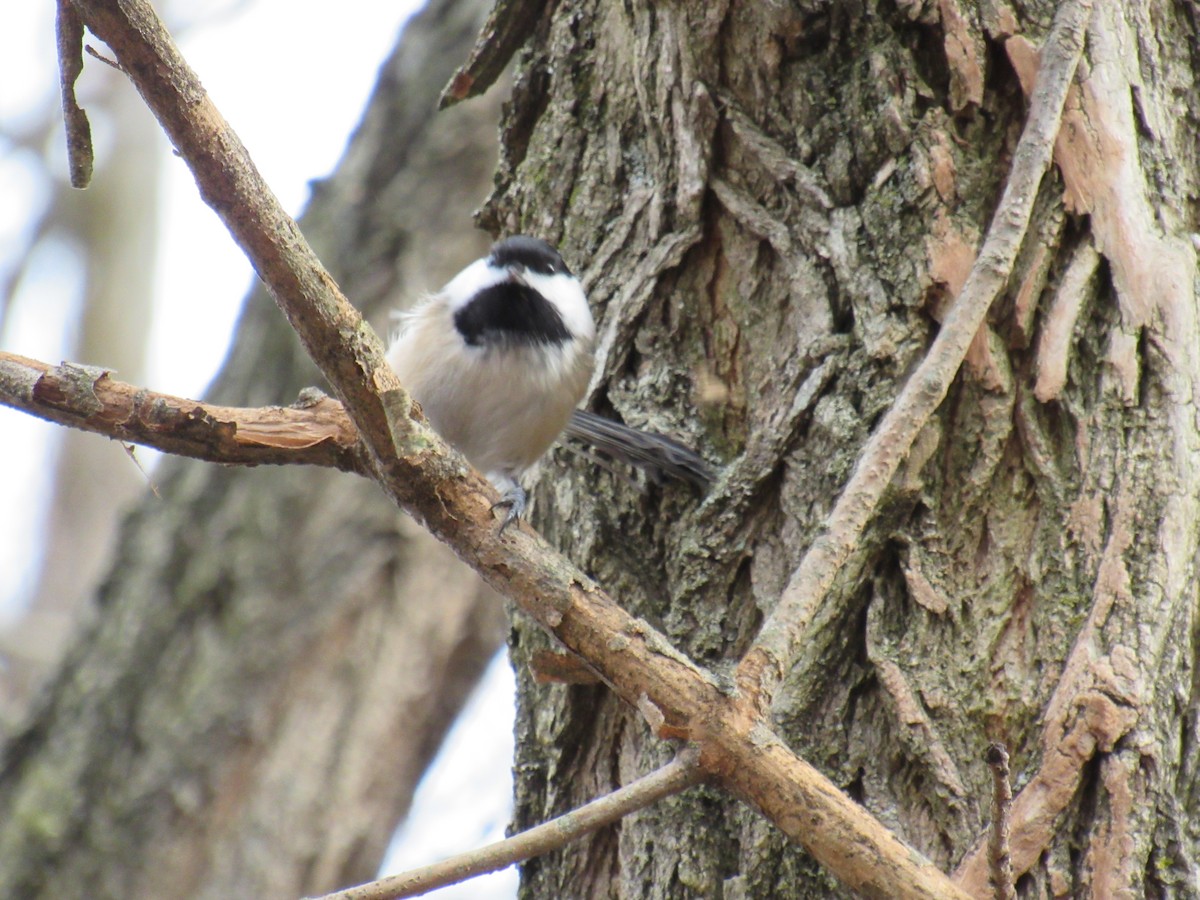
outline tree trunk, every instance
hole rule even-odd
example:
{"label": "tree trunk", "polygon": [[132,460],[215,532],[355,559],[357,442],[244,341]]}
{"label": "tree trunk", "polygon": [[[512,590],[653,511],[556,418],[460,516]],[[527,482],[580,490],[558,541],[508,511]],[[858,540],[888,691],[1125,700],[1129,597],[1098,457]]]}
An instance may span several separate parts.
{"label": "tree trunk", "polygon": [[[502,606],[475,577],[364,482],[336,473],[308,470],[233,470],[175,458],[154,476],[162,500],[148,497],[126,524],[92,624],[79,636],[29,725],[5,747],[0,772],[0,897],[282,897],[321,892],[372,877],[421,773],[503,635]],[[386,332],[388,310],[440,284],[487,247],[487,236],[470,229],[470,213],[484,197],[494,169],[499,97],[434,116],[437,94],[473,44],[486,11],[478,0],[436,0],[409,25],[399,50],[384,64],[374,98],[335,175],[316,186],[303,228],[341,284]],[[258,289],[249,298],[229,357],[210,394],[216,402],[244,405],[286,404],[319,378],[274,304]]]}
{"label": "tree trunk", "polygon": [[[866,537],[819,614],[773,708],[792,745],[905,840],[978,891],[991,781],[984,750],[998,740],[1013,751],[1015,859],[1021,896],[1200,896],[1200,802],[1196,766],[1197,361],[1193,199],[1199,170],[1193,148],[1200,68],[1194,11],[1158,2],[1134,6],[1101,2],[1019,264],[937,417],[925,427]],[[754,476],[719,486],[717,511],[675,486],[640,491],[600,470],[551,462],[539,488],[538,526],[577,563],[696,660],[720,671],[740,657],[816,535],[871,431],[924,351],[971,265],[1003,185],[1055,4],[864,4],[590,3],[559,4],[535,25],[507,117],[498,185],[484,220],[558,241],[567,260],[583,273],[602,334],[591,406],[687,439]],[[673,799],[524,869],[527,897],[805,897],[845,895],[811,859],[737,801],[705,788]],[[518,826],[540,822],[646,772],[672,754],[638,716],[601,688],[538,684],[525,670],[548,642],[534,626],[519,622],[512,639],[522,681],[518,729]],[[720,553],[697,559],[690,532],[719,515],[730,524]]]}

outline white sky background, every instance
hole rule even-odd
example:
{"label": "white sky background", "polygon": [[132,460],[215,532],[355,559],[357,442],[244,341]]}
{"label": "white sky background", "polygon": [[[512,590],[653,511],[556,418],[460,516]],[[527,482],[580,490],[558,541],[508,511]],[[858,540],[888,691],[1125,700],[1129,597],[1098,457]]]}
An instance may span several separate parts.
{"label": "white sky background", "polygon": [[[400,26],[419,3],[412,0],[229,0],[222,2],[173,4],[188,17],[180,47],[220,110],[238,133],[270,186],[291,214],[299,214],[309,196],[308,181],[333,169]],[[251,268],[213,212],[204,205],[183,162],[172,157],[165,174],[162,241],[156,269],[156,302],[149,343],[147,387],[184,396],[200,396],[223,359],[234,319],[253,276]],[[457,725],[436,765],[419,790],[411,824],[394,842],[386,868],[395,872],[502,836],[509,815],[513,684],[507,662],[500,658],[470,704],[471,715]],[[56,427],[0,406],[0,628],[23,608],[39,551],[37,546]],[[6,38],[0,60],[0,123],[14,130],[57,99],[53,0],[17,0],[0,4],[0,34]],[[0,348],[54,363],[65,358],[78,299],[79,270],[66,252],[44,249],[18,293],[0,332]],[[0,139],[0,263],[10,257],[50,193],[37,169]],[[440,899],[496,900],[516,896],[516,872],[511,870],[431,894]],[[291,91],[278,92],[278,72],[286,72]]]}

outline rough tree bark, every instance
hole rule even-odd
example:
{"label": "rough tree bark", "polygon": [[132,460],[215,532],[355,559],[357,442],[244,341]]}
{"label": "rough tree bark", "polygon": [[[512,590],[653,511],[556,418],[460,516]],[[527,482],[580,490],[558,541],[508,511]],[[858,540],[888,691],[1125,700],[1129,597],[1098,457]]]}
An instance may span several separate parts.
{"label": "rough tree bark", "polygon": [[[118,556],[100,593],[95,620],[80,634],[33,720],[4,749],[0,781],[0,897],[300,896],[371,878],[420,775],[503,634],[502,605],[476,578],[360,478],[312,469],[234,470],[175,458],[154,476],[162,500],[148,497],[122,529]],[[343,286],[385,333],[390,308],[438,285],[487,246],[487,236],[470,228],[471,213],[485,197],[495,165],[499,95],[435,117],[437,95],[475,39],[487,8],[478,0],[440,0],[412,21],[398,50],[383,66],[374,98],[335,175],[316,185],[303,228]],[[274,304],[259,289],[247,302],[229,358],[210,393],[215,402],[246,405],[293,402],[300,388],[322,382]]]}
{"label": "rough tree bark", "polygon": [[[1196,227],[1197,12],[1190,5],[1097,3],[1086,55],[1017,270],[938,415],[924,430],[873,527],[818,616],[773,709],[792,745],[905,839],[978,893],[988,889],[976,845],[987,824],[990,777],[984,751],[996,739],[1010,746],[1017,790],[1012,853],[1021,896],[1200,896],[1196,731],[1197,355],[1195,257],[1186,233]],[[1054,5],[958,2],[881,4],[591,3],[558,4],[532,27],[506,123],[498,185],[484,216],[494,227],[548,235],[583,272],[602,335],[592,406],[691,440],[718,458],[758,454],[758,479],[732,498],[742,504],[717,554],[697,556],[693,533],[707,512],[683,489],[638,491],[603,473],[559,466],[541,481],[538,526],[637,615],[647,618],[697,661],[720,670],[739,658],[815,535],[871,430],[930,341],[946,303],[962,284],[1001,189]],[[712,790],[699,790],[661,804],[564,851],[526,864],[522,892],[527,897],[804,897],[845,895],[813,861],[744,807]],[[548,686],[524,677],[518,725],[518,826],[541,822],[662,763],[672,752],[604,688]],[[519,623],[512,640],[519,673],[547,643],[539,629]]]}

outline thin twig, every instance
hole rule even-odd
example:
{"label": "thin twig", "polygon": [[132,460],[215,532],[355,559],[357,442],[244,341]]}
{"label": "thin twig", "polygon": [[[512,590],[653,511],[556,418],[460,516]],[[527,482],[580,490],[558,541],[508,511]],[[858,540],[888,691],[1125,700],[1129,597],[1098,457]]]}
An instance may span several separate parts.
{"label": "thin twig", "polygon": [[340,404],[328,397],[302,406],[254,408],[223,407],[146,390],[113,379],[106,369],[67,363],[54,366],[0,350],[0,403],[49,421],[175,454],[222,464],[249,465],[305,464],[331,467],[366,475],[371,471],[351,422]]}
{"label": "thin twig", "polygon": [[82,54],[84,27],[79,15],[70,0],[58,0],[56,19],[56,39],[59,67],[61,102],[64,120],[69,174],[72,187],[82,189],[87,187],[92,177],[94,158],[89,120],[85,112],[78,104],[75,92],[75,83],[83,68]]}
{"label": "thin twig", "polygon": [[148,487],[156,499],[163,500],[162,496],[156,484],[138,458],[136,454],[136,446],[130,443],[122,442],[121,445],[124,450],[131,461],[137,468],[145,480]]}
{"label": "thin twig", "polygon": [[118,71],[123,71],[121,66],[117,62],[102,54],[90,45],[85,45],[84,49],[87,54],[102,63]]}
{"label": "thin twig", "polygon": [[932,346],[869,441],[851,477],[829,517],[825,532],[811,545],[753,646],[738,667],[738,684],[765,709],[822,607],[836,576],[860,540],[894,474],[923,427],[945,397],[971,343],[994,300],[1007,283],[1027,228],[1040,181],[1049,166],[1066,96],[1082,51],[1093,0],[1075,0],[1060,5],[1042,53],[1042,63],[1027,122],[1015,153],[1007,183],[984,244],[960,294],[947,315]]}
{"label": "thin twig", "polygon": [[1004,744],[997,742],[989,746],[986,759],[993,775],[993,787],[991,808],[992,822],[989,838],[989,854],[990,876],[995,900],[1015,900],[1016,896],[1013,875],[1013,870],[1009,847],[1010,814],[1012,801],[1012,791],[1010,779],[1009,756]]}
{"label": "thin twig", "polygon": [[702,782],[706,776],[698,764],[698,753],[693,749],[685,749],[665,766],[615,791],[570,812],[507,839],[442,861],[435,864],[323,896],[320,900],[394,900],[417,896],[447,885],[461,882],[561,848],[578,839],[656,802]]}

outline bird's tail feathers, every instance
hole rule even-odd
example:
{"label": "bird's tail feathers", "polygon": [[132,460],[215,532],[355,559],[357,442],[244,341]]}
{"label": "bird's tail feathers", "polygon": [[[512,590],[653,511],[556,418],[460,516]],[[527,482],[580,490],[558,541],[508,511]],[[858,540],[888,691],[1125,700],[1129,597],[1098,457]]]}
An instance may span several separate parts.
{"label": "bird's tail feathers", "polygon": [[574,410],[564,432],[564,436],[579,440],[606,454],[642,469],[657,482],[667,477],[686,482],[705,492],[715,480],[715,473],[711,466],[695,452],[678,441],[657,433],[640,430],[584,410]]}

